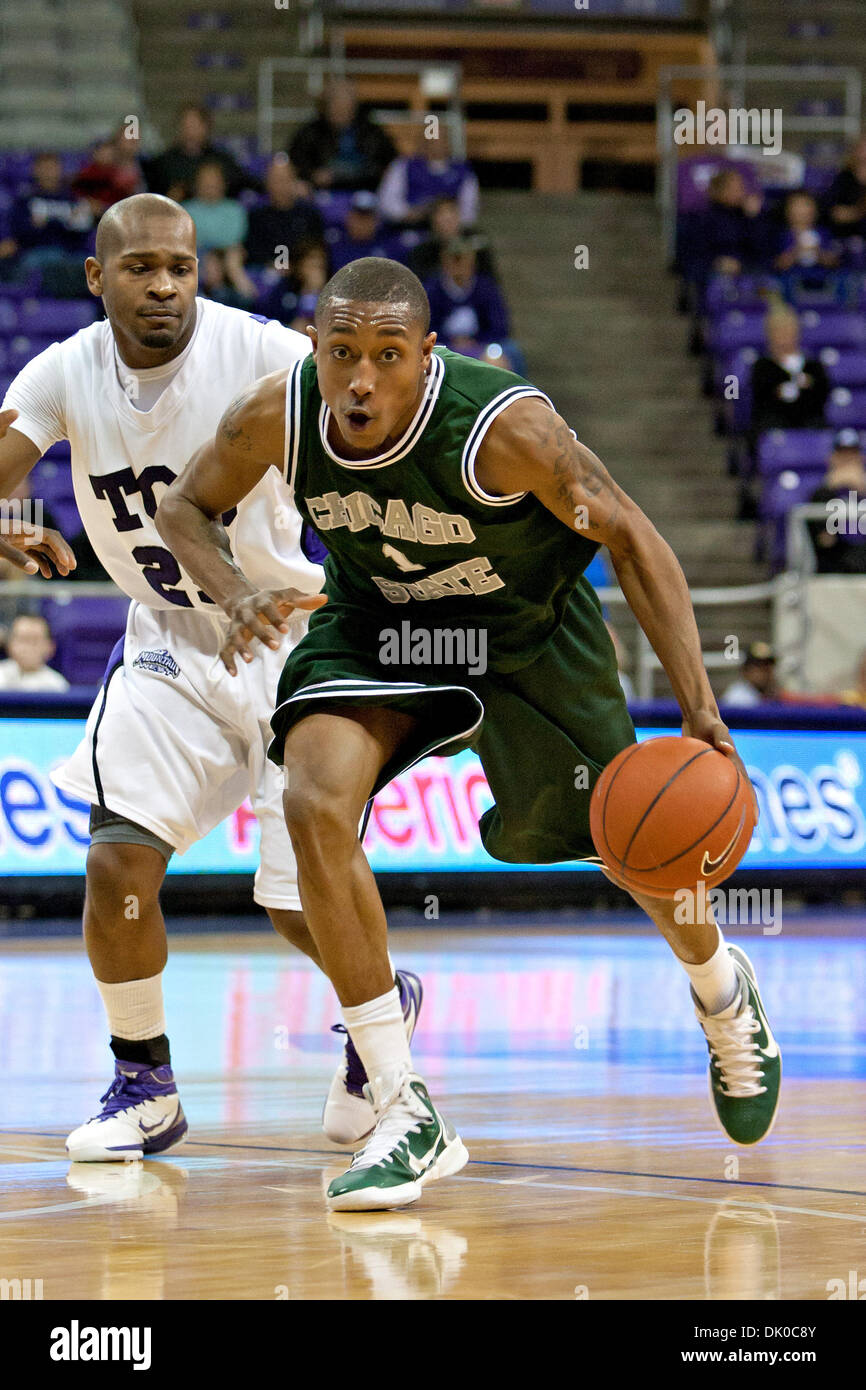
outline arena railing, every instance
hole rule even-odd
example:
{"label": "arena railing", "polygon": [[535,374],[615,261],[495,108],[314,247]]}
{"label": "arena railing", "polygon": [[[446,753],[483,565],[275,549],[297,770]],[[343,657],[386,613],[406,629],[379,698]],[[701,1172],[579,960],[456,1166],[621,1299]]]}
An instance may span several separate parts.
{"label": "arena railing", "polygon": [[[405,60],[346,59],[338,53],[326,58],[267,58],[260,61],[258,76],[258,141],[260,154],[267,155],[274,152],[274,129],[277,124],[298,125],[316,115],[315,101],[321,94],[328,78],[395,76],[417,78],[420,91],[428,102],[444,103],[445,109],[436,113],[446,119],[457,142],[452,148],[455,158],[465,156],[465,141],[460,96],[462,69],[459,63],[439,62],[412,62]],[[281,74],[293,74],[304,79],[309,100],[306,104],[277,105],[275,98],[276,78]],[[375,112],[377,118],[395,122],[417,117],[419,113],[389,110]]]}
{"label": "arena railing", "polygon": [[686,148],[709,157],[727,154],[728,146],[722,145],[679,146],[674,139],[674,115],[684,104],[674,103],[673,84],[698,81],[718,84],[717,100],[727,110],[751,110],[747,97],[752,82],[778,84],[782,93],[785,86],[792,88],[792,95],[801,96],[804,84],[823,84],[841,87],[844,99],[844,112],[838,115],[788,115],[782,103],[784,133],[838,134],[847,140],[854,140],[860,133],[862,97],[862,75],[854,66],[763,66],[737,62],[718,66],[696,65],[670,65],[660,69],[657,105],[657,142],[659,165],[656,196],[661,215],[665,248],[671,259],[675,251],[677,211],[677,174],[682,151]]}

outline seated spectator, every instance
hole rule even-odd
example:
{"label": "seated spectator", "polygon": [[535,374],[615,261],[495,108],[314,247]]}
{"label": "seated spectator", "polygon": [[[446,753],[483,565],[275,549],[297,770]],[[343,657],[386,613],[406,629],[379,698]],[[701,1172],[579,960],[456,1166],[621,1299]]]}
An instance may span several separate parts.
{"label": "seated spectator", "polygon": [[34,267],[42,270],[57,267],[77,275],[86,290],[82,261],[90,248],[90,233],[95,221],[87,200],[75,194],[63,176],[60,157],[48,152],[37,155],[33,161],[33,187],[16,199],[9,213],[9,235],[0,240],[0,262],[8,261],[9,279],[24,279]]}
{"label": "seated spectator", "polygon": [[203,163],[219,163],[228,194],[233,198],[244,188],[260,189],[260,185],[257,179],[245,171],[230,153],[212,142],[212,118],[207,110],[195,104],[187,104],[180,109],[176,143],[158,155],[144,161],[144,171],[148,190],[168,196],[181,203],[194,195],[196,176]]}
{"label": "seated spectator", "polygon": [[738,679],[728,686],[721,696],[721,706],[744,707],[753,707],[776,699],[778,695],[776,680],[776,658],[772,649],[766,642],[753,642],[748,647]]}
{"label": "seated spectator", "polygon": [[864,648],[854,672],[854,682],[852,686],[841,691],[839,695],[840,703],[860,706],[866,708],[866,648]]}
{"label": "seated spectator", "polygon": [[[441,254],[446,245],[460,235],[460,205],[456,197],[442,196],[435,200],[431,213],[430,234],[410,251],[408,257],[409,268],[424,282],[441,269]],[[486,242],[479,234],[472,234],[476,250],[478,272],[497,278],[492,254]]]}
{"label": "seated spectator", "polygon": [[297,245],[287,271],[282,273],[277,283],[266,293],[257,306],[260,313],[300,332],[305,332],[307,325],[312,324],[318,295],[330,276],[327,251],[321,243],[315,242]]}
{"label": "seated spectator", "polygon": [[459,230],[474,227],[478,217],[479,189],[477,178],[467,160],[452,160],[448,132],[439,124],[434,138],[420,137],[416,154],[411,157],[398,157],[387,167],[379,188],[379,202],[382,213],[392,224],[410,227],[429,226],[436,201],[445,196],[456,199],[459,209]]}
{"label": "seated spectator", "polygon": [[838,265],[840,257],[829,233],[818,225],[819,211],[817,202],[812,194],[802,190],[788,194],[784,204],[784,225],[779,252],[773,264],[777,270],[785,272],[795,270],[813,270],[817,267],[832,268]]}
{"label": "seated spectator", "polygon": [[376,189],[386,168],[396,155],[395,147],[386,132],[358,110],[357,98],[351,83],[340,81],[329,84],[321,114],[297,130],[289,148],[289,156],[299,178],[319,189]]}
{"label": "seated spectator", "polygon": [[[827,520],[808,523],[815,551],[817,573],[822,574],[866,574],[866,472],[860,438],[857,429],[842,429],[836,434],[824,481],[812,495],[810,502],[827,504]],[[835,500],[841,500],[845,505],[844,509],[829,505]]]}
{"label": "seated spectator", "polygon": [[352,260],[367,256],[384,257],[401,261],[405,260],[405,253],[397,235],[387,231],[381,225],[376,195],[368,190],[360,190],[353,195],[343,228],[333,228],[326,236],[333,274]]}
{"label": "seated spectator", "polygon": [[201,165],[195,176],[195,196],[183,204],[195,223],[199,255],[211,250],[226,250],[232,247],[241,248],[247,233],[248,216],[245,208],[238,201],[226,195],[226,183],[221,166],[216,162],[206,162]]}
{"label": "seated spectator", "polygon": [[94,218],[98,220],[109,206],[143,189],[143,181],[136,154],[124,147],[133,143],[125,141],[122,130],[95,146],[89,160],[76,175],[72,183],[72,190],[78,196],[87,200]]}
{"label": "seated spectator", "polygon": [[861,136],[855,143],[843,168],[835,178],[825,196],[824,203],[827,218],[832,229],[838,236],[866,235],[866,136]]}
{"label": "seated spectator", "polygon": [[69,689],[69,683],[61,674],[46,664],[56,652],[47,620],[40,615],[21,614],[12,621],[6,643],[8,657],[0,662],[0,691],[63,691]]}
{"label": "seated spectator", "polygon": [[767,233],[761,213],[762,204],[760,194],[748,194],[742,174],[735,169],[724,169],[715,174],[708,184],[708,205],[692,219],[683,250],[684,270],[688,278],[703,287],[712,272],[728,275],[738,275],[760,266],[767,259]]}
{"label": "seated spectator", "polygon": [[299,243],[322,239],[324,232],[324,220],[315,205],[306,195],[306,186],[299,181],[287,156],[279,153],[271,161],[265,179],[267,202],[248,213],[248,227],[245,245],[249,263],[257,267],[274,267],[279,248],[286,247],[290,256]]}
{"label": "seated spectator", "polygon": [[754,444],[762,430],[777,429],[819,428],[825,424],[824,413],[831,386],[824,367],[817,357],[806,357],[800,347],[800,329],[797,313],[782,303],[770,310],[765,319],[766,352],[755,361],[751,375],[752,406],[750,434]]}
{"label": "seated spectator", "polygon": [[425,284],[431,308],[431,329],[435,331],[441,344],[467,355],[477,356],[509,369],[517,369],[511,365],[520,350],[509,339],[509,317],[507,305],[496,282],[477,271],[477,254],[470,238],[461,237],[449,242],[442,256],[442,269]]}
{"label": "seated spectator", "polygon": [[230,307],[252,309],[258,297],[257,287],[244,270],[241,248],[235,246],[224,251],[211,249],[201,258],[199,282],[200,293]]}

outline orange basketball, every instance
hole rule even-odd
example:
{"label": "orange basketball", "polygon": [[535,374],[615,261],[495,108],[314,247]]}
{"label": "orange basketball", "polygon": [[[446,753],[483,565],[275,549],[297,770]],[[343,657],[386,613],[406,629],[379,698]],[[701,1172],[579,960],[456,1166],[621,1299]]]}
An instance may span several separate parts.
{"label": "orange basketball", "polygon": [[595,846],[606,866],[637,892],[656,898],[673,898],[680,888],[694,889],[702,880],[708,889],[722,882],[736,867],[749,845],[755,822],[751,790],[734,760],[702,741],[690,737],[668,736],[651,739],[624,749],[605,768],[594,789],[590,806],[590,827]]}

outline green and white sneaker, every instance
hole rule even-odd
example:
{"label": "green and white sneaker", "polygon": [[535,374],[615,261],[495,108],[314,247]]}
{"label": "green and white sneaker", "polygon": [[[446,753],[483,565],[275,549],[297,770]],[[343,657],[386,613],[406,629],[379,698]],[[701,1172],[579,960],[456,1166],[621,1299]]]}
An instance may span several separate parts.
{"label": "green and white sneaker", "polygon": [[709,1077],[710,1094],[721,1128],[734,1143],[745,1146],[757,1143],[769,1134],[777,1113],[781,1078],[781,1055],[769,1025],[758,990],[754,968],[745,953],[736,945],[728,945],[742,987],[732,1005],[715,1016],[706,1014],[692,989],[696,1015],[706,1036],[710,1056]]}
{"label": "green and white sneaker", "polygon": [[366,1211],[401,1207],[418,1200],[426,1183],[454,1174],[464,1167],[468,1159],[467,1150],[454,1129],[437,1111],[420,1076],[413,1072],[405,1071],[385,1081],[380,1077],[363,1088],[379,1119],[365,1147],[355,1155],[348,1170],[329,1184],[327,1195],[329,1208],[336,1211]]}

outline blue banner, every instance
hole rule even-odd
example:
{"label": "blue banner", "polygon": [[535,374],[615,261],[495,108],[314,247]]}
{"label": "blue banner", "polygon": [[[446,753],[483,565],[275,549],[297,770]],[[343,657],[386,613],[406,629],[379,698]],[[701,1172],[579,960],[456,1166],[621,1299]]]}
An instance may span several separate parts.
{"label": "blue banner", "polygon": [[[763,727],[736,731],[737,745],[756,790],[762,816],[741,867],[756,869],[866,868],[866,729],[787,729]],[[508,866],[490,858],[480,845],[476,821],[493,799],[476,755],[467,752],[455,758],[429,758],[393,781],[376,800],[364,844],[373,867],[381,872],[521,870],[535,866]],[[0,875],[66,875],[83,873],[87,846],[89,807],[54,788],[49,772],[71,753],[83,733],[84,721],[77,718],[9,718],[0,719]],[[168,873],[252,873],[257,863],[258,827],[247,803],[182,856],[173,856]],[[638,730],[641,739],[671,732],[670,728],[651,727]],[[539,866],[547,873],[588,867],[564,864]]]}

